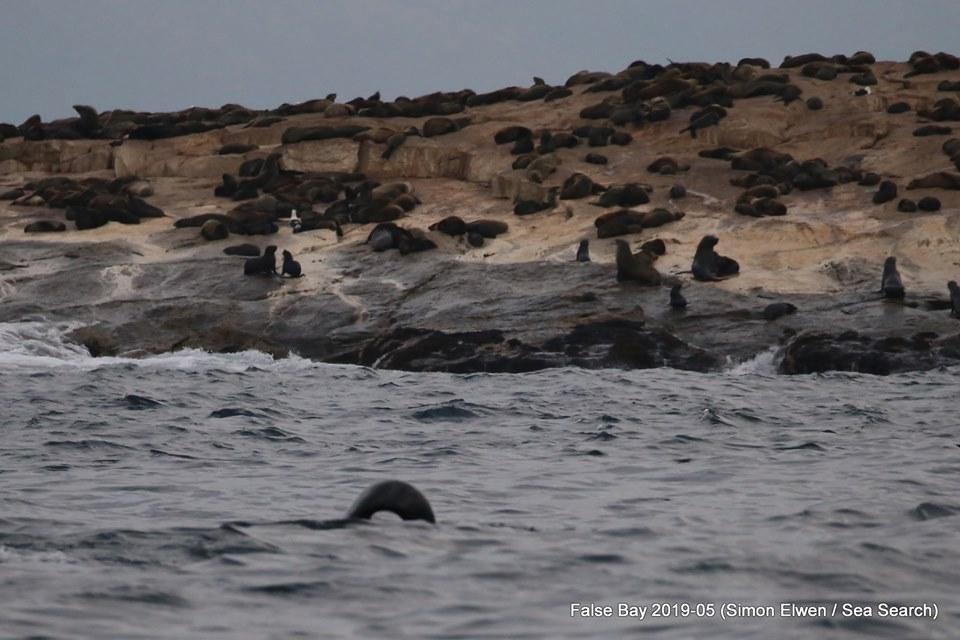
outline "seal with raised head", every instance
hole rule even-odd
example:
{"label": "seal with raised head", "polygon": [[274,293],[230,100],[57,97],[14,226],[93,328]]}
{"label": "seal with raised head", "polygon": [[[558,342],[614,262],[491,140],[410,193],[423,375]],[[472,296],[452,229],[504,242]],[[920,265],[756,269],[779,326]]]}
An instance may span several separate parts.
{"label": "seal with raised head", "polygon": [[651,256],[643,251],[633,254],[628,243],[624,240],[617,239],[616,244],[617,281],[631,280],[647,286],[660,286],[662,279],[661,274],[654,268]]}
{"label": "seal with raised head", "polygon": [[589,241],[586,239],[580,241],[576,256],[576,262],[590,262],[589,247]]}
{"label": "seal with raised head", "polygon": [[276,275],[276,252],[277,248],[274,244],[266,247],[262,256],[247,259],[244,263],[244,275]]}
{"label": "seal with raised head", "polygon": [[715,281],[725,279],[737,275],[739,271],[739,265],[736,260],[718,254],[714,249],[720,240],[715,236],[707,235],[702,238],[698,245],[692,266],[692,272],[695,279],[705,281]]}
{"label": "seal with raised head", "polygon": [[881,291],[884,297],[890,299],[903,299],[905,296],[905,290],[899,273],[896,266],[896,257],[887,257],[884,263],[881,284]]}
{"label": "seal with raised head", "polygon": [[300,263],[298,261],[294,260],[291,252],[287,250],[283,250],[282,254],[283,258],[282,269],[282,274],[292,278],[297,278],[302,277],[302,271]]}

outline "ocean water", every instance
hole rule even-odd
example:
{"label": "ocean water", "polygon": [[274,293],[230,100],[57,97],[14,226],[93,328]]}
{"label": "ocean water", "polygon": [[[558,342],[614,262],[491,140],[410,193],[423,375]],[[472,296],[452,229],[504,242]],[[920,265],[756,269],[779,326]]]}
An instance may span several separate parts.
{"label": "ocean water", "polygon": [[[221,356],[189,350],[142,360],[96,359],[62,340],[64,326],[24,323],[0,325],[0,638],[618,638],[643,633],[652,638],[960,638],[960,370],[881,377],[845,374],[780,378],[774,374],[772,352],[713,376],[663,369],[642,371],[559,369],[520,375],[419,374],[320,364],[297,358],[276,361],[255,351]],[[322,520],[340,518],[366,486],[389,477],[410,481],[428,497],[438,518],[436,526],[379,513],[371,522],[324,529]],[[879,614],[881,603],[936,607],[936,614],[897,618]],[[574,604],[613,607],[612,616],[570,616]]]}

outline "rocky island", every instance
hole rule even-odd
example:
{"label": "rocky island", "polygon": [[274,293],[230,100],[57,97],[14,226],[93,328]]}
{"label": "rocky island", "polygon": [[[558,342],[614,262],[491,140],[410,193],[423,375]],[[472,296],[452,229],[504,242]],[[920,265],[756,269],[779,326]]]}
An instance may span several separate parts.
{"label": "rocky island", "polygon": [[[315,360],[418,371],[515,372],[562,366],[720,370],[773,349],[781,374],[842,370],[882,374],[960,364],[960,328],[947,284],[960,275],[960,140],[951,136],[960,116],[960,61],[950,54],[915,52],[907,63],[877,61],[867,52],[787,57],[777,69],[758,57],[730,64],[634,62],[618,73],[579,71],[557,87],[544,82],[483,93],[461,90],[386,101],[378,95],[338,103],[336,96],[260,111],[233,105],[154,114],[76,106],[78,117],[46,123],[36,116],[19,125],[0,124],[0,322],[69,322],[72,338],[96,355],[144,355],[192,347],[218,352],[257,349],[280,357],[293,353]],[[717,281],[698,281],[689,273],[698,243],[708,234],[720,239],[716,250],[740,263],[738,276]],[[269,245],[292,253],[304,277],[244,276],[244,255],[258,255]],[[654,265],[658,283],[618,278],[617,240]],[[901,299],[883,299],[880,274],[887,257],[894,257],[907,294]],[[670,288],[681,283],[687,309],[671,308]],[[588,240],[589,261],[576,260],[582,240]]]}

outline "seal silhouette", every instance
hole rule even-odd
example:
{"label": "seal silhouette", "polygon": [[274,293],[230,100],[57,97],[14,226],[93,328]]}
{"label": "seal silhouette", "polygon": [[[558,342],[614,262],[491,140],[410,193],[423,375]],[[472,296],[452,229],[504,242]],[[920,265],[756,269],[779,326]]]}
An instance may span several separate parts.
{"label": "seal silhouette", "polygon": [[951,316],[960,320],[960,288],[956,281],[948,281],[948,288],[950,293],[951,307]]}
{"label": "seal silhouette", "polygon": [[905,290],[899,273],[897,269],[895,257],[887,257],[884,263],[881,282],[881,291],[884,297],[890,299],[903,299],[905,296]]}
{"label": "seal silhouette", "polygon": [[739,265],[736,260],[718,254],[714,249],[720,240],[715,236],[707,235],[702,238],[697,248],[692,267],[692,271],[695,279],[705,281],[715,281],[725,279],[737,275],[739,271]]}
{"label": "seal silhouette", "polygon": [[292,253],[285,249],[282,253],[283,258],[282,269],[282,275],[286,275],[292,278],[297,278],[302,277],[302,271],[300,263],[293,259]]}
{"label": "seal silhouette", "polygon": [[590,262],[589,247],[589,240],[584,239],[580,241],[576,256],[576,261],[581,262]]}
{"label": "seal silhouette", "polygon": [[247,259],[244,263],[244,275],[276,275],[276,252],[277,248],[274,244],[266,247],[262,256]]}
{"label": "seal silhouette", "polygon": [[686,299],[681,292],[682,284],[674,284],[670,291],[670,308],[677,310],[682,310],[686,309],[688,304]]}

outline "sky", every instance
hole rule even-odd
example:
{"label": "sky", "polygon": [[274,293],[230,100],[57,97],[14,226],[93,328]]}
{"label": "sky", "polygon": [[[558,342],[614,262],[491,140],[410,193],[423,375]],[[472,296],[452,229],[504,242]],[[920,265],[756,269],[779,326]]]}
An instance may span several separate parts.
{"label": "sky", "polygon": [[914,49],[959,53],[960,0],[229,0],[0,0],[0,121],[18,124],[36,112],[46,120],[73,115],[72,104],[89,104],[100,110],[118,108],[157,111],[237,103],[253,108],[269,108],[335,93],[344,101],[380,90],[384,98],[466,88],[480,92],[513,85],[529,85],[534,74],[558,85],[579,69],[617,72],[633,61],[735,61],[746,56],[767,57],[776,67],[785,55],[816,51],[828,55],[868,49],[880,59],[905,60]]}

